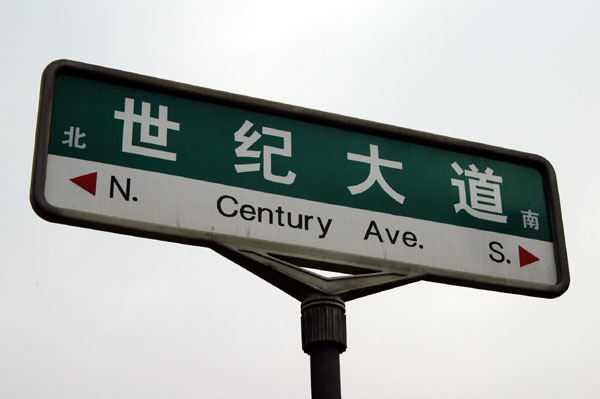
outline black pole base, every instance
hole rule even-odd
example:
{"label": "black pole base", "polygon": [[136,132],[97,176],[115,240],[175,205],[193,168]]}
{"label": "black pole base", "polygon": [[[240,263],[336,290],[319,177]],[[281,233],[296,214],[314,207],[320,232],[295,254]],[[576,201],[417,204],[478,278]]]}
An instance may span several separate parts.
{"label": "black pole base", "polygon": [[346,350],[346,329],[345,306],[343,301],[336,297],[329,297],[321,296],[308,299],[302,303],[302,317],[301,321],[302,327],[302,342],[303,350],[310,356],[311,372],[311,387],[312,399],[341,399],[340,367],[339,354]]}

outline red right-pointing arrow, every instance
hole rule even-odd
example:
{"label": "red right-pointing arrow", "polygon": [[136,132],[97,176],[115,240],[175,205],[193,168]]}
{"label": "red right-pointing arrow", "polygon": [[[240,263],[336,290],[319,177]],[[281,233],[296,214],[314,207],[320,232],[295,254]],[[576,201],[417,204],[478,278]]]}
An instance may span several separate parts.
{"label": "red right-pointing arrow", "polygon": [[520,246],[518,246],[519,253],[520,267],[523,267],[530,264],[540,260],[540,258],[539,258]]}
{"label": "red right-pointing arrow", "polygon": [[71,181],[91,194],[95,196],[96,192],[97,172],[90,173],[69,179]]}

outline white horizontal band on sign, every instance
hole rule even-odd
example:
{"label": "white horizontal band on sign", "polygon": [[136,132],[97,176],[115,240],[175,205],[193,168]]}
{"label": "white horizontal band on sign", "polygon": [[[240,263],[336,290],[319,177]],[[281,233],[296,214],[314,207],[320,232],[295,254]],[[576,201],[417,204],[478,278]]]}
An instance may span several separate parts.
{"label": "white horizontal band on sign", "polygon": [[[210,239],[216,235],[225,235],[292,245],[442,269],[551,285],[557,282],[554,245],[549,242],[369,211],[299,199],[157,173],[53,155],[48,155],[45,194],[48,203],[59,208],[160,226],[170,231],[185,230],[196,237]],[[97,188],[94,196],[74,184],[70,179],[97,171]],[[519,246],[540,259],[521,267]]]}

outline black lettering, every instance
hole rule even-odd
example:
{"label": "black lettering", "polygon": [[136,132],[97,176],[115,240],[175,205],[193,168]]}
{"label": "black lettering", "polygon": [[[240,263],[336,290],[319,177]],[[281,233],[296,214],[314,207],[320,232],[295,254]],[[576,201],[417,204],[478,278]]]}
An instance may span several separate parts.
{"label": "black lettering", "polygon": [[415,247],[417,244],[417,238],[415,234],[411,232],[407,231],[403,235],[402,239],[404,244],[405,245],[409,247]]}
{"label": "black lettering", "polygon": [[385,229],[386,233],[391,243],[391,244],[395,244],[398,238],[399,234],[399,230],[395,230],[395,233],[392,237],[392,234],[390,234],[390,230],[386,228]]}
{"label": "black lettering", "polygon": [[123,197],[126,201],[129,201],[130,195],[130,183],[131,179],[127,178],[126,188],[124,191],[121,185],[119,183],[115,176],[111,175],[110,186],[110,198],[113,198],[114,194],[114,187],[116,186],[119,191]]}
{"label": "black lettering", "polygon": [[368,239],[370,235],[375,235],[381,243],[382,241],[383,243],[383,239],[380,233],[376,223],[373,221],[371,221],[368,228],[366,233],[363,239],[366,240]]}
{"label": "black lettering", "polygon": [[263,219],[263,214],[265,211],[268,215],[268,222],[269,224],[273,224],[273,211],[269,208],[265,208],[259,207],[258,210],[258,221],[262,223]]}
{"label": "black lettering", "polygon": [[[227,218],[239,217],[246,221],[263,223],[276,224],[280,227],[310,231],[309,221],[314,220],[319,223],[314,232],[321,239],[325,238],[329,231],[333,221],[332,219],[323,219],[317,216],[309,215],[287,211],[281,206],[274,208],[241,203],[234,197],[230,195],[221,195],[216,202],[218,213]],[[369,228],[365,240],[370,234],[377,235],[380,241],[383,242],[380,234],[376,226]],[[121,190],[123,195],[129,195],[129,182],[125,193],[116,181],[114,184]]]}
{"label": "black lettering", "polygon": [[239,211],[240,215],[244,220],[251,221],[255,219],[256,214],[256,210],[251,205],[245,204],[240,207]]}
{"label": "black lettering", "polygon": [[499,250],[503,249],[503,247],[501,243],[494,241],[493,241],[489,243],[489,248],[493,253],[494,254],[490,253],[489,256],[491,260],[497,263],[501,263],[505,261],[505,255]]}
{"label": "black lettering", "polygon": [[305,215],[304,220],[304,228],[305,230],[309,230],[309,220],[313,219],[315,217],[311,215]]}
{"label": "black lettering", "polygon": [[321,239],[325,237],[331,225],[332,221],[332,219],[328,219],[326,224],[324,225],[322,222],[322,221],[321,217],[317,217],[317,220],[322,231],[322,234],[319,235],[320,240]]}
{"label": "black lettering", "polygon": [[284,212],[280,205],[276,210],[276,212],[278,215],[278,225],[282,227],[285,227],[284,223],[283,225],[282,217]]}
{"label": "black lettering", "polygon": [[298,222],[295,226],[292,222],[292,214],[291,212],[287,212],[287,216],[288,225],[292,228],[298,229],[302,229],[302,222],[303,218],[301,217],[303,216],[302,214],[298,214]]}
{"label": "black lettering", "polygon": [[232,213],[227,213],[223,210],[222,206],[222,202],[226,199],[232,200],[231,201],[237,206],[238,202],[234,197],[226,195],[223,195],[218,199],[217,203],[217,207],[220,214],[226,217],[235,217],[238,213],[238,211],[234,209]]}

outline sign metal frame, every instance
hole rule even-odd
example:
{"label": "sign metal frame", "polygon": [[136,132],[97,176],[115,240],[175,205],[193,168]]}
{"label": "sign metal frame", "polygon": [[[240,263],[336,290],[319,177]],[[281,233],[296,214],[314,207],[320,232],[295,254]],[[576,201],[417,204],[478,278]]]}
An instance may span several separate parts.
{"label": "sign metal frame", "polygon": [[[48,221],[112,232],[207,247],[220,253],[300,300],[315,294],[335,295],[348,300],[415,281],[422,280],[539,297],[553,298],[559,296],[567,290],[570,280],[556,175],[550,163],[541,156],[359,119],[214,90],[68,60],[58,60],[47,66],[42,77],[30,199],[35,212]],[[153,224],[55,207],[49,203],[44,194],[54,90],[56,77],[62,74],[216,104],[344,129],[362,131],[373,135],[495,159],[537,169],[542,176],[550,222],[557,277],[557,284],[551,285],[407,264],[400,266],[395,262],[361,256],[331,253],[324,250],[299,250],[292,245],[260,242],[248,242],[241,238],[164,228]],[[354,277],[323,280],[301,268],[306,267],[349,273]]]}

